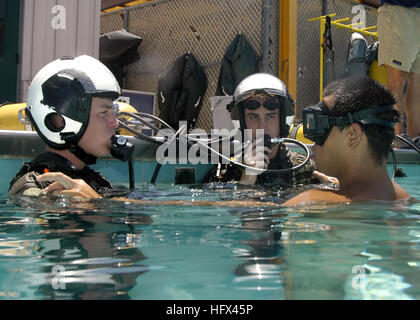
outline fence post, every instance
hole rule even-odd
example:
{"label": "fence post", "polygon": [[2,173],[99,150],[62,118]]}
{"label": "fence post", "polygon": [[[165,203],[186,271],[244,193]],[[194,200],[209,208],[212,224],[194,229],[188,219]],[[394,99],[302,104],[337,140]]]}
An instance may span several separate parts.
{"label": "fence post", "polygon": [[[123,12],[123,28],[128,31],[129,31],[129,11],[128,9],[124,7]],[[124,66],[122,68],[122,79],[121,81],[122,89],[126,89],[127,68],[128,67]]]}
{"label": "fence post", "polygon": [[328,0],[321,0],[322,2],[322,9],[321,16],[326,15],[327,15],[328,9]]}
{"label": "fence post", "polygon": [[268,73],[269,71],[269,60],[270,32],[270,16],[271,4],[271,0],[264,0],[263,5],[263,29],[262,50],[263,53],[262,58],[262,71]]}

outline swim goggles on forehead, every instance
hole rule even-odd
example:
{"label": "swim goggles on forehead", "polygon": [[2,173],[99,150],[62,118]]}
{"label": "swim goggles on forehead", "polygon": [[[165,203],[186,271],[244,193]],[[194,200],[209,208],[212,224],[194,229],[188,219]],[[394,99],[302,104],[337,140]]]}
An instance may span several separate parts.
{"label": "swim goggles on forehead", "polygon": [[349,125],[355,122],[358,122],[367,125],[372,124],[385,126],[394,128],[395,122],[379,118],[377,115],[387,111],[393,110],[393,105],[375,106],[359,111],[352,113],[348,113],[342,116],[334,116],[330,110],[325,105],[323,101],[320,101],[317,105],[311,106],[303,110],[303,131],[304,137],[313,141],[318,145],[322,146],[325,142],[334,126],[342,126]]}
{"label": "swim goggles on forehead", "polygon": [[274,110],[279,108],[281,104],[280,99],[276,97],[272,97],[267,100],[266,100],[262,103],[259,101],[252,99],[247,99],[242,101],[238,103],[239,106],[245,109],[254,110],[258,109],[261,105],[268,110]]}

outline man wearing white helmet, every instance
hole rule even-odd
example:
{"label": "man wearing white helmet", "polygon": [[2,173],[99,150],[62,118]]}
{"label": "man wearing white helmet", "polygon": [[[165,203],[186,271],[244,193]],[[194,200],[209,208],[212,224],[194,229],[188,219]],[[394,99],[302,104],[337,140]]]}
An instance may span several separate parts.
{"label": "man wearing white helmet", "polygon": [[[9,194],[39,195],[44,190],[59,190],[62,194],[75,195],[90,198],[99,197],[101,190],[111,188],[111,184],[98,173],[87,166],[96,162],[96,158],[105,156],[110,154],[123,160],[118,151],[115,134],[118,124],[116,117],[116,110],[113,102],[120,94],[120,88],[117,81],[111,72],[99,61],[89,56],[80,56],[76,58],[56,60],[43,67],[34,78],[29,88],[26,113],[36,131],[46,144],[46,152],[25,164],[11,182]],[[38,177],[43,174],[42,182]]]}
{"label": "man wearing white helmet", "polygon": [[[293,100],[289,94],[285,84],[275,76],[265,73],[257,73],[247,77],[241,81],[235,90],[232,104],[228,107],[233,120],[239,120],[243,136],[247,134],[244,129],[249,129],[252,133],[252,142],[244,152],[243,163],[254,168],[257,164],[256,159],[257,145],[262,143],[263,136],[257,137],[257,129],[264,130],[265,139],[287,137],[294,117]],[[243,184],[251,185],[256,184],[267,184],[281,186],[291,186],[304,183],[329,182],[337,183],[336,179],[324,175],[316,170],[314,162],[310,160],[305,166],[295,171],[287,173],[265,172],[260,174],[233,166],[229,164],[222,177],[212,177],[208,181],[219,181],[238,180]],[[299,153],[290,151],[284,144],[276,144],[264,143],[264,168],[271,170],[287,169],[298,165],[304,161],[305,156]],[[250,138],[245,136],[244,141]]]}

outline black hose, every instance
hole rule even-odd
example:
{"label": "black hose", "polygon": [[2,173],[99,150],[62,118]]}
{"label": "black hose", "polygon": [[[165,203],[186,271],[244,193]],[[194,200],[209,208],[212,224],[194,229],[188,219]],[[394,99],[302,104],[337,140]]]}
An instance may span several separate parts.
{"label": "black hose", "polygon": [[[182,126],[174,135],[175,136],[171,137],[167,142],[170,146],[173,142],[178,141],[181,131],[183,131],[184,130],[186,126]],[[155,168],[151,181],[151,183],[155,183],[159,172],[161,167],[161,162],[160,164],[159,160]]]}
{"label": "black hose", "polygon": [[133,159],[132,155],[131,155],[128,161],[129,175],[129,186],[132,191],[135,187],[134,176],[134,168]]}
{"label": "black hose", "polygon": [[[265,169],[261,169],[245,165],[241,163],[235,161],[221,154],[209,146],[197,140],[195,142],[203,146],[220,157],[224,158],[233,163],[244,168],[247,168],[251,170],[262,172],[267,172],[286,173],[297,170],[304,166],[309,160],[310,156],[310,152],[307,146],[303,143],[295,139],[283,138],[281,143],[286,142],[293,143],[298,145],[304,149],[306,153],[306,158],[303,162],[298,165],[291,168],[273,170]],[[156,116],[144,113],[140,113],[120,112],[119,115],[127,115],[132,117],[138,120],[148,127],[154,131],[156,131],[158,128],[152,125],[148,122],[140,118],[143,117],[148,117],[155,120],[175,132],[173,128],[165,122]],[[158,140],[154,137],[148,136],[138,132],[125,124],[122,121],[118,120],[121,127],[134,134],[135,136],[150,142],[161,144],[164,142]],[[155,183],[158,174],[161,167],[161,164],[158,162],[155,168],[154,173],[152,177],[151,183]],[[178,140],[182,129],[181,127],[168,142],[170,145],[174,140]]]}
{"label": "black hose", "polygon": [[397,168],[396,156],[394,151],[392,147],[391,149],[391,153],[393,158],[393,167],[392,180],[394,180]]}
{"label": "black hose", "polygon": [[152,185],[153,184],[155,183],[159,172],[161,167],[161,165],[162,164],[158,163],[157,164],[154,171],[151,181]]}
{"label": "black hose", "polygon": [[294,171],[299,169],[305,165],[309,160],[310,156],[310,152],[307,146],[303,143],[297,140],[288,138],[282,138],[280,143],[287,142],[296,144],[300,146],[304,149],[306,153],[306,157],[304,161],[298,165],[291,168],[279,169],[263,169],[250,166],[244,164],[231,159],[227,157],[205,144],[197,140],[197,144],[199,144],[203,146],[211,151],[223,159],[225,159],[230,162],[240,167],[259,172],[267,172],[286,173]]}

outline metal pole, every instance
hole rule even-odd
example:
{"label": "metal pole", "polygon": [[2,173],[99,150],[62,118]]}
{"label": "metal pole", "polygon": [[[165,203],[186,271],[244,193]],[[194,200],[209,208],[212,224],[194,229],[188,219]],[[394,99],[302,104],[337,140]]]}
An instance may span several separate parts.
{"label": "metal pole", "polygon": [[128,30],[129,26],[129,10],[126,8],[124,8],[123,11],[123,26],[125,30],[130,31]]}
{"label": "metal pole", "polygon": [[327,15],[328,7],[328,0],[321,0],[322,2],[322,9],[321,16]]}
{"label": "metal pole", "polygon": [[[126,9],[128,8],[124,8],[123,15],[123,28],[127,31],[129,31],[129,10]],[[121,84],[122,88],[123,89],[127,88],[126,87],[127,77],[127,70],[126,66],[123,66],[122,69],[122,74],[123,72]]]}
{"label": "metal pole", "polygon": [[264,0],[263,7],[263,34],[262,49],[263,53],[262,58],[262,72],[269,72],[269,56],[270,34],[270,18],[271,0]]}
{"label": "metal pole", "polygon": [[321,18],[320,23],[320,72],[319,76],[320,82],[319,88],[320,92],[320,98],[318,99],[322,100],[323,87],[324,83],[324,46],[323,48],[324,42],[324,36],[326,25],[326,20],[325,18]]}
{"label": "metal pole", "polygon": [[[325,27],[326,23],[325,19],[321,19],[320,28],[321,37],[320,56],[320,100],[322,100],[322,95],[324,83],[324,49],[323,44],[324,46],[324,40],[323,36],[325,32]],[[328,0],[322,0],[322,11],[321,15],[324,16],[328,14]]]}

